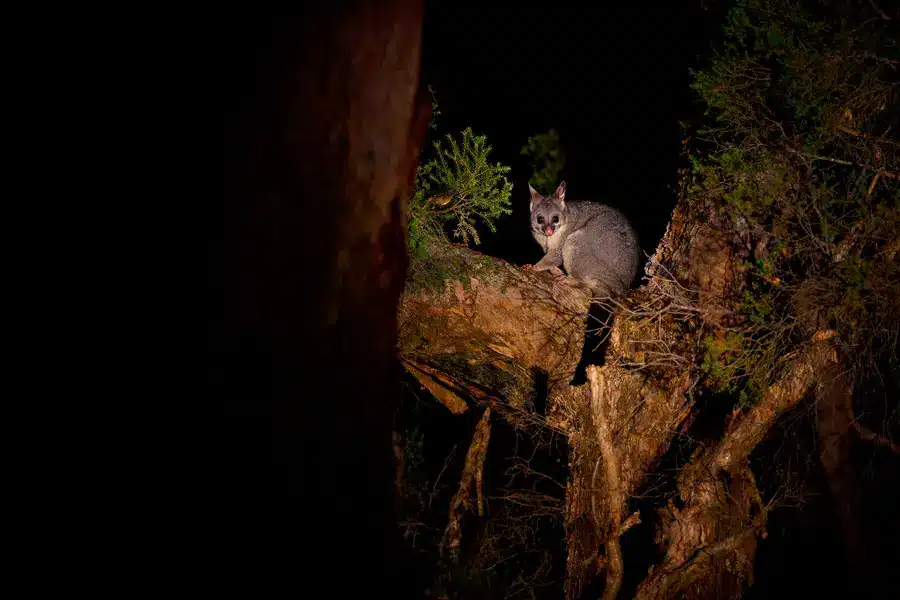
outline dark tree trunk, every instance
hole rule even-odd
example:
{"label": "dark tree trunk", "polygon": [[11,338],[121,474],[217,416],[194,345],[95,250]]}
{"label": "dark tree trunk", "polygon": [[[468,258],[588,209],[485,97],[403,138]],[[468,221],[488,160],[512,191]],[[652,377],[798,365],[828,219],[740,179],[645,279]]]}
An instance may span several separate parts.
{"label": "dark tree trunk", "polygon": [[846,375],[831,371],[824,373],[820,392],[816,402],[819,458],[827,480],[833,514],[835,518],[835,529],[840,533],[848,571],[848,581],[857,581],[860,588],[868,586],[873,577],[868,573],[865,547],[860,529],[861,520],[858,492],[859,487],[852,459],[853,385]]}
{"label": "dark tree trunk", "polygon": [[306,592],[343,597],[365,593],[393,597],[409,595],[399,588],[400,548],[393,517],[392,410],[397,394],[397,304],[406,274],[405,201],[431,105],[418,96],[422,0],[393,0],[382,2],[320,3],[300,16],[235,13],[221,29],[228,38],[222,62],[225,138],[224,221],[215,221],[210,252],[215,312],[211,329],[211,394],[226,405],[224,489],[218,503],[229,507],[220,522],[228,556],[224,580],[244,579],[256,588],[272,586],[289,595]]}

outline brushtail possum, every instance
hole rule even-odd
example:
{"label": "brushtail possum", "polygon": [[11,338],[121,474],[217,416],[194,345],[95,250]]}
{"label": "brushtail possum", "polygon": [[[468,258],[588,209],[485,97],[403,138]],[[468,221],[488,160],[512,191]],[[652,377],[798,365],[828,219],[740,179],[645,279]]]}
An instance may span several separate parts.
{"label": "brushtail possum", "polygon": [[557,272],[561,263],[568,275],[587,283],[591,288],[595,297],[620,297],[626,294],[637,272],[639,261],[639,248],[636,234],[625,216],[613,207],[587,201],[566,201],[566,184],[562,181],[553,196],[544,197],[529,185],[531,197],[531,223],[533,236],[543,249],[546,255],[532,268]]}

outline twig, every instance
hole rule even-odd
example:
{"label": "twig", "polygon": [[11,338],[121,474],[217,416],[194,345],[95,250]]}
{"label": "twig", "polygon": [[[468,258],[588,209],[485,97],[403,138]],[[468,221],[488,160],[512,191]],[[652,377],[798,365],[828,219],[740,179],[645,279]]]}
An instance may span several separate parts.
{"label": "twig", "polygon": [[867,202],[870,201],[871,195],[876,185],[878,180],[880,177],[882,172],[880,171],[875,174],[875,175],[870,184],[867,191],[866,198]]}
{"label": "twig", "polygon": [[681,566],[688,568],[695,562],[704,555],[711,557],[721,552],[732,550],[744,542],[746,538],[756,535],[764,531],[763,520],[761,517],[757,517],[749,527],[740,532],[714,544],[699,547]]}
{"label": "twig", "polygon": [[640,511],[635,511],[621,524],[616,533],[616,537],[620,537],[625,534],[628,530],[637,525],[641,523],[640,515]]}
{"label": "twig", "polygon": [[874,0],[869,0],[870,4],[873,8],[879,15],[883,19],[889,21],[893,19],[885,13],[882,9],[875,4]]}
{"label": "twig", "polygon": [[[857,137],[867,139],[871,139],[873,136],[868,133],[859,131],[848,127],[844,125],[839,125],[838,130],[844,133]],[[877,138],[877,142],[896,146],[900,145],[894,141],[886,138],[887,133],[890,131],[891,127],[889,127],[881,136]],[[891,62],[900,62],[900,61],[888,61]]]}
{"label": "twig", "polygon": [[439,473],[432,488],[432,492],[429,496],[428,507],[429,509],[431,507],[431,503],[433,499],[436,495],[436,490],[440,480],[447,468],[451,458],[455,452],[458,445],[455,444],[445,459],[443,467]]}
{"label": "twig", "polygon": [[860,168],[880,173],[882,176],[892,179],[900,179],[900,174],[895,173],[888,171],[880,170],[871,165],[856,163],[840,159],[814,154],[806,153],[802,153],[796,150],[789,148],[790,151],[813,160],[822,160],[845,166]]}

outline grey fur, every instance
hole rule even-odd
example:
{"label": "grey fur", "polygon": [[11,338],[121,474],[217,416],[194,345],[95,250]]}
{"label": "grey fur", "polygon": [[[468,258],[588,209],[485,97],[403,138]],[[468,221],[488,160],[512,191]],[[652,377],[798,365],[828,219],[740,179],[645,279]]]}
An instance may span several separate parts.
{"label": "grey fur", "polygon": [[562,182],[552,196],[544,197],[529,185],[531,196],[531,223],[533,236],[544,250],[545,255],[533,268],[537,270],[550,270],[559,273],[559,264],[563,265],[567,274],[583,281],[589,285],[596,297],[619,297],[626,294],[637,272],[639,259],[639,247],[636,234],[625,216],[614,208],[598,203],[582,201],[565,201],[566,183]]}

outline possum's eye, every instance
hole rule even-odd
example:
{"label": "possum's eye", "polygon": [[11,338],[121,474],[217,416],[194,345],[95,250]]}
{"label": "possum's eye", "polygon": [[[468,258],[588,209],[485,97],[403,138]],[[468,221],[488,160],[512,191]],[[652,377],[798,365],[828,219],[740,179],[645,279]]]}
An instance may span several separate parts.
{"label": "possum's eye", "polygon": [[559,217],[560,216],[556,215],[554,217],[553,215],[552,221],[554,224],[559,222]]}
{"label": "possum's eye", "polygon": [[538,224],[543,224],[544,222],[544,217],[540,216],[537,219]]}

